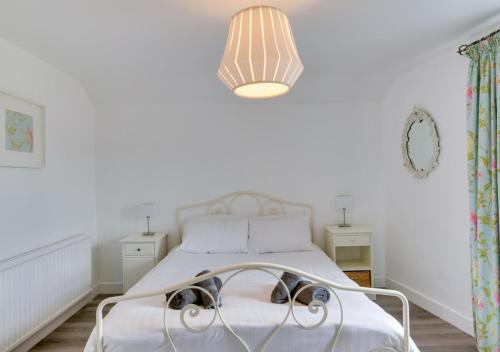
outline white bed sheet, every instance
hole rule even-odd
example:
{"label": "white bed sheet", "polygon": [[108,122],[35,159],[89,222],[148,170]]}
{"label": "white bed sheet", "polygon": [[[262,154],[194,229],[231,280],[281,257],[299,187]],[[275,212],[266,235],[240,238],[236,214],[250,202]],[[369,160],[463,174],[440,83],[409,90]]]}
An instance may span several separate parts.
{"label": "white bed sheet", "polygon": [[[355,285],[318,247],[312,251],[264,254],[194,254],[173,250],[166,258],[128,291],[134,293],[160,289],[192,277],[203,269],[213,269],[230,264],[250,262],[268,262],[286,265],[320,276],[340,284]],[[223,292],[221,310],[226,320],[247,343],[252,351],[257,351],[276,324],[283,319],[288,308],[288,304],[280,305],[270,303],[270,295],[277,282],[275,278],[266,273],[253,271],[239,274],[229,282]],[[164,331],[163,318],[165,296],[159,296],[150,298],[118,303],[104,319],[104,344],[106,352],[138,352],[173,351]],[[338,291],[344,307],[344,325],[335,352],[367,352],[378,348],[389,347],[402,352],[403,329],[395,319],[361,293]],[[286,351],[327,351],[339,321],[339,307],[333,296],[328,305],[329,314],[325,323],[319,328],[308,330],[300,328],[290,316],[286,324],[267,347],[267,351],[279,352]],[[234,337],[227,332],[218,318],[210,329],[202,333],[191,333],[182,326],[178,311],[169,310],[167,319],[178,352],[203,351],[233,352],[243,350]],[[305,306],[299,305],[295,309],[297,318],[305,324],[312,324],[318,321],[320,314],[312,315]],[[215,310],[202,310],[200,316],[193,321],[193,327],[209,323]],[[84,351],[95,352],[95,329]],[[411,351],[418,352],[417,347],[411,342]]]}

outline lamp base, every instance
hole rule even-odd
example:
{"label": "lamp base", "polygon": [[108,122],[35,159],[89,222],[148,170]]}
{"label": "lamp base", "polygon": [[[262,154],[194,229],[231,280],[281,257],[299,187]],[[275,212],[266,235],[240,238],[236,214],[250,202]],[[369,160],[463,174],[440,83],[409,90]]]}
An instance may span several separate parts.
{"label": "lamp base", "polygon": [[145,236],[154,236],[155,234],[155,232],[143,232],[142,235]]}
{"label": "lamp base", "polygon": [[351,224],[340,224],[337,226],[342,227],[351,227]]}

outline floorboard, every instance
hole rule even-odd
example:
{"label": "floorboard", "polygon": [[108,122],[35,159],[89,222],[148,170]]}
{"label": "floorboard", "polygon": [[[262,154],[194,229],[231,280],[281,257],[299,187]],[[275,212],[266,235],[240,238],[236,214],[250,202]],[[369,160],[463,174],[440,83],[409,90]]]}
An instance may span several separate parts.
{"label": "floorboard", "polygon": [[[444,321],[420,307],[414,304],[410,303],[410,325],[411,329],[410,334],[421,352],[477,352],[473,338],[450,324]],[[378,296],[376,302],[385,310],[399,321],[402,322],[402,309],[398,299],[393,297],[383,296]]]}
{"label": "floorboard", "polygon": [[[411,335],[421,352],[478,352],[475,347],[473,338],[418,306],[411,304],[410,311],[411,331]],[[100,295],[89,304],[69,319],[32,349],[33,352],[82,352],[86,342],[95,324],[95,314],[97,306],[108,295]],[[390,314],[400,321],[402,314],[401,307],[397,298],[379,296],[376,302]],[[105,312],[110,311],[108,307]]]}

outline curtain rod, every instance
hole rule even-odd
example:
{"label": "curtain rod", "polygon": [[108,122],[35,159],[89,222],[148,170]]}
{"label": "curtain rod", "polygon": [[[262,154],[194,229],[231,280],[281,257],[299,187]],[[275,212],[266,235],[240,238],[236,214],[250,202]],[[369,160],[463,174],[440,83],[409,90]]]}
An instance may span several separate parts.
{"label": "curtain rod", "polygon": [[500,33],[500,29],[497,30],[473,42],[468,44],[464,44],[459,47],[457,53],[460,55],[464,55],[468,47],[476,44],[480,42],[489,38],[498,33]]}

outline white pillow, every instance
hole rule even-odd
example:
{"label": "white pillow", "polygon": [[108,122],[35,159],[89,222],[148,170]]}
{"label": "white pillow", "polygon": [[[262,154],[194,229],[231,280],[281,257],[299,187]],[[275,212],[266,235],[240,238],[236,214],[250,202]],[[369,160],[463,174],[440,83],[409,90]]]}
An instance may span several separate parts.
{"label": "white pillow", "polygon": [[260,253],[279,252],[284,252],[312,250],[313,248],[311,240],[310,217],[301,214],[299,215],[279,215],[255,217],[249,218],[249,248],[253,251]]}
{"label": "white pillow", "polygon": [[238,215],[204,215],[202,216],[196,216],[186,219],[183,226],[183,235],[182,242],[179,249],[184,252],[199,253],[244,253],[248,252],[248,218]]}

